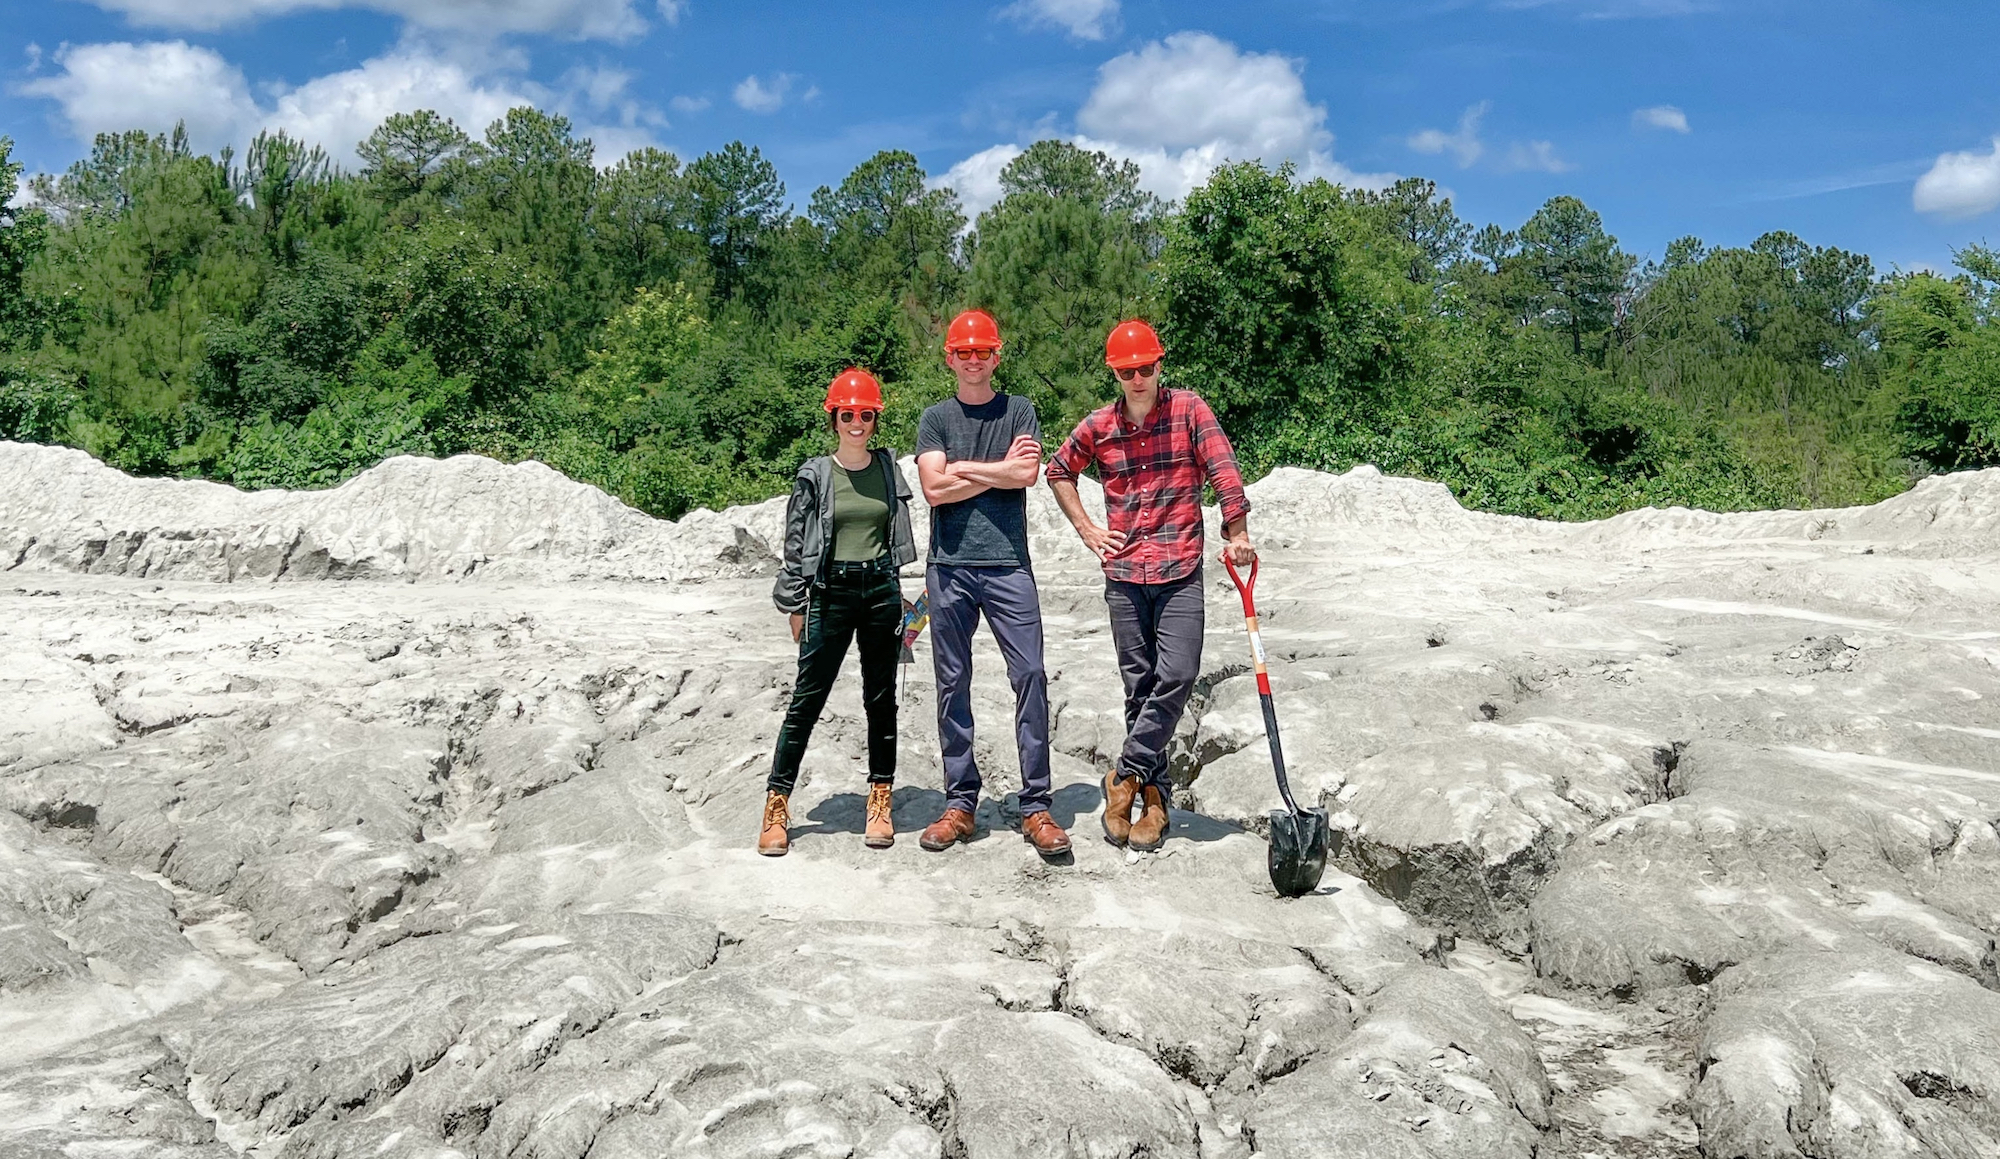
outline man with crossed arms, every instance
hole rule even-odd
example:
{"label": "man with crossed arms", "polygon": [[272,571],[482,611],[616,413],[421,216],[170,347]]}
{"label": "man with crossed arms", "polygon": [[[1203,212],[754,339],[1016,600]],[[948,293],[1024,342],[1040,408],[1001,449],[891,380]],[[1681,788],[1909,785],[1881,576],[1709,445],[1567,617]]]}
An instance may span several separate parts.
{"label": "man with crossed arms", "polygon": [[[1160,386],[1162,347],[1152,327],[1137,320],[1120,323],[1107,338],[1106,361],[1120,380],[1121,397],[1083,419],[1048,464],[1045,473],[1056,500],[1086,545],[1102,560],[1113,635],[1125,691],[1126,740],[1116,765],[1105,773],[1103,829],[1110,844],[1151,852],[1166,841],[1171,790],[1166,753],[1199,673],[1205,623],[1202,566],[1204,532],[1200,500],[1204,481],[1214,487],[1220,500],[1227,557],[1241,567],[1257,558],[1246,527],[1249,507],[1232,446],[1206,403],[1191,391]],[[1103,484],[1108,528],[1097,526],[1085,511],[1074,479],[1094,464]]]}
{"label": "man with crossed arms", "polygon": [[1040,428],[1030,399],[994,391],[992,382],[1002,348],[997,322],[982,310],[967,310],[946,331],[946,361],[957,381],[956,394],[923,411],[916,448],[921,487],[932,511],[927,573],[940,746],[946,785],[946,807],[941,817],[919,835],[920,847],[938,853],[972,837],[982,780],[975,757],[972,706],[972,638],[983,615],[1003,655],[1016,700],[1015,731],[1022,783],[1018,797],[1023,838],[1046,858],[1069,853],[1069,836],[1051,816],[1051,767],[1043,624],[1029,550],[1025,496],[1040,472]]}

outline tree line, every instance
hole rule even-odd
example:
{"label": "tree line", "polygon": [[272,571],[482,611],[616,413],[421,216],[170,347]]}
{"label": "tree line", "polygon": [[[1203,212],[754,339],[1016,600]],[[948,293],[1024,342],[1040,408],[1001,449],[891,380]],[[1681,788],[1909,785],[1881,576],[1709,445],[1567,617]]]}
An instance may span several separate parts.
{"label": "tree line", "polygon": [[[1658,261],[1639,263],[1577,198],[1556,196],[1516,229],[1468,224],[1431,182],[1412,178],[1375,193],[1249,162],[1225,166],[1176,205],[1143,191],[1136,166],[1059,140],[1035,142],[1004,169],[1000,200],[972,221],[907,151],[882,151],[796,209],[771,161],[741,141],[691,160],[644,148],[604,165],[563,116],[518,107],[474,137],[433,111],[394,114],[361,143],[353,173],[285,133],[260,134],[243,153],[196,154],[182,133],[101,135],[67,172],[34,178],[25,206],[0,210],[0,438],[68,444],[133,473],[208,478],[246,487],[329,487],[394,453],[536,458],[659,516],[773,496],[826,440],[817,404],[828,379],[851,363],[875,370],[887,388],[886,434],[907,450],[919,411],[953,389],[938,353],[943,325],[965,305],[992,311],[1008,340],[999,386],[1032,397],[1046,429],[1058,432],[1114,394],[1100,354],[1109,325],[1128,315],[1154,319],[1167,348],[1168,383],[1200,390],[1231,432],[1253,477],[1281,464],[1337,470],[1361,462],[1446,483],[1468,507],[1541,517],[1592,518],[1647,504],[1732,509],[1872,503],[1929,472],[2000,464],[2000,254],[1971,246],[1951,274],[1878,272],[1867,257],[1773,232],[1740,249],[1676,240]],[[21,169],[0,136],[0,204],[15,200]]]}

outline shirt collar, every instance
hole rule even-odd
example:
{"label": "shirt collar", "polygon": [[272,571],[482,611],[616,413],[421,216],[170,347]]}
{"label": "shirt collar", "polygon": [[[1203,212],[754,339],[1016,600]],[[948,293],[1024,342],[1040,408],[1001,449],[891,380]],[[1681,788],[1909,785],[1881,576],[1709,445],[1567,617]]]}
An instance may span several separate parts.
{"label": "shirt collar", "polygon": [[1134,424],[1125,410],[1122,397],[1111,404],[1114,420],[1121,431],[1136,432],[1148,429],[1159,421],[1167,408],[1171,388],[1161,386],[1156,404],[1148,414],[1144,425]]}

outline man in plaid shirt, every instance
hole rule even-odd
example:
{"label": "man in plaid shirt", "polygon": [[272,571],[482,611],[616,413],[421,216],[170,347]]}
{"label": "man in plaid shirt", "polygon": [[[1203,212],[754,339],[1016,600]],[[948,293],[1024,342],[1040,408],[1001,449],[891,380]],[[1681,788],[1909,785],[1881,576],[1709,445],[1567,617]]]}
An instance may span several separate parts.
{"label": "man in plaid shirt", "polygon": [[[1086,545],[1104,562],[1106,594],[1126,697],[1127,738],[1116,766],[1105,774],[1104,830],[1113,845],[1156,851],[1165,841],[1171,788],[1166,753],[1200,670],[1204,625],[1202,570],[1204,532],[1200,499],[1204,482],[1214,486],[1220,500],[1227,555],[1240,567],[1256,559],[1246,523],[1250,508],[1230,443],[1207,404],[1191,391],[1160,387],[1161,346],[1153,329],[1141,320],[1115,326],[1107,340],[1106,361],[1120,380],[1122,398],[1086,416],[1050,461],[1045,472],[1058,503]],[[1093,464],[1103,484],[1108,527],[1098,527],[1084,510],[1075,479]],[[1139,819],[1131,818],[1135,803],[1142,805]]]}

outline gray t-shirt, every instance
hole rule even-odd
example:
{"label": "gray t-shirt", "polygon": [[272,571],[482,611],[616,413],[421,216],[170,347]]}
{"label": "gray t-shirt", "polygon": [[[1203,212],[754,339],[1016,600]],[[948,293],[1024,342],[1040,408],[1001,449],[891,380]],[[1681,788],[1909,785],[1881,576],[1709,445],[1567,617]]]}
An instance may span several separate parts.
{"label": "gray t-shirt", "polygon": [[[931,511],[929,563],[953,566],[1028,566],[1025,489],[989,489],[967,500],[935,506]],[[1039,423],[1032,403],[1027,397],[998,393],[991,401],[974,406],[952,397],[925,409],[921,417],[916,448],[917,456],[942,449],[948,461],[1002,461],[1014,439],[1023,433],[1040,439]]]}

